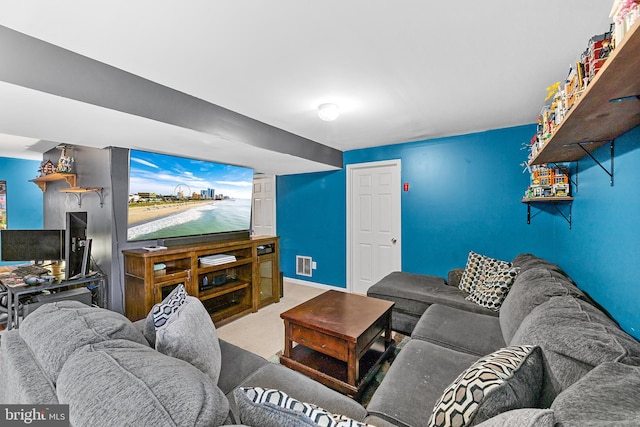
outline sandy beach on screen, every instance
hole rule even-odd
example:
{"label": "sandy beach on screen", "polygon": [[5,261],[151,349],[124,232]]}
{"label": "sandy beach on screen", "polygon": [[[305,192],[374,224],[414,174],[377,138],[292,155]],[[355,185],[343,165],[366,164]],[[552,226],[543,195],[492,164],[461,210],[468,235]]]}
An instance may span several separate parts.
{"label": "sandy beach on screen", "polygon": [[216,203],[212,200],[203,200],[201,201],[195,201],[180,203],[161,204],[152,206],[129,206],[128,215],[128,225],[137,225],[168,216],[178,213],[203,205]]}

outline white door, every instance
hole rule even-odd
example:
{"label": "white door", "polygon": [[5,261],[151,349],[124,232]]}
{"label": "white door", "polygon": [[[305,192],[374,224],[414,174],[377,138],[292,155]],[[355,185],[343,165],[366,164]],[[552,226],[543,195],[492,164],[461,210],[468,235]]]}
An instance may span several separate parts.
{"label": "white door", "polygon": [[401,267],[401,206],[400,199],[401,163],[399,159],[379,162],[347,165],[347,253],[348,259],[347,266],[348,288],[352,293],[366,294],[368,288],[392,271],[399,271]]}
{"label": "white door", "polygon": [[254,177],[253,188],[252,225],[253,235],[261,235],[276,236],[276,193],[275,176],[266,176],[260,175]]}

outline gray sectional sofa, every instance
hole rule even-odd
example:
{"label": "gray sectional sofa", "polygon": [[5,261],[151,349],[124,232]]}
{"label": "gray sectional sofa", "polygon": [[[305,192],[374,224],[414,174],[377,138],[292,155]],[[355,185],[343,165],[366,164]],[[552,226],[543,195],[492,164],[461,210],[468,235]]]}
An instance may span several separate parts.
{"label": "gray sectional sofa", "polygon": [[[259,388],[279,390],[297,401],[311,403],[329,412],[378,426],[428,426],[435,404],[447,403],[447,388],[466,380],[468,372],[481,372],[488,365],[509,365],[507,351],[521,358],[497,384],[483,390],[483,399],[470,417],[453,414],[452,420],[480,426],[538,426],[640,425],[640,344],[609,319],[557,266],[531,255],[520,255],[512,261],[520,270],[498,313],[468,305],[452,279],[435,283],[431,277],[424,281],[425,292],[412,300],[401,279],[389,284],[399,288],[392,298],[400,295],[415,307],[425,307],[411,331],[411,335],[366,407],[298,373],[219,339],[215,352],[220,357],[214,380],[202,367],[202,361],[180,359],[157,351],[145,336],[145,320],[133,324],[119,314],[70,302],[61,302],[42,306],[26,319],[18,330],[6,331],[1,338],[0,403],[44,404],[69,403],[72,426],[129,425],[204,425],[243,424],[259,426],[315,425],[297,409],[283,408],[270,399],[266,404],[247,399],[246,389],[255,390]],[[420,276],[410,277],[413,295],[419,295]],[[459,412],[455,405],[449,405],[447,411]]]}
{"label": "gray sectional sofa", "polygon": [[[531,345],[541,348],[541,369],[536,382],[529,378],[527,387],[540,387],[534,404],[515,401],[513,409],[487,420],[477,418],[471,421],[483,426],[522,425],[590,426],[594,425],[640,425],[640,343],[620,329],[557,265],[529,254],[520,254],[511,263],[519,272],[499,310],[494,311],[472,304],[457,286],[461,270],[450,272],[448,281],[432,277],[394,273],[369,289],[369,295],[396,301],[399,319],[418,317],[409,342],[403,347],[368,406],[369,421],[375,425],[425,426],[445,388],[482,356],[508,346]],[[399,322],[405,333],[407,323]],[[424,307],[422,314],[415,311]],[[534,409],[522,409],[531,405]]]}

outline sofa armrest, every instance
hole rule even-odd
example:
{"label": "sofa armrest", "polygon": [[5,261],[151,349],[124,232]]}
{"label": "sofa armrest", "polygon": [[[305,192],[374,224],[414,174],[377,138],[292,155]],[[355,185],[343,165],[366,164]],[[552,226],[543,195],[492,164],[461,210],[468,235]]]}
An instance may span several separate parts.
{"label": "sofa armrest", "polygon": [[458,287],[464,272],[464,268],[456,268],[449,271],[448,274],[447,280],[447,284],[454,287]]}

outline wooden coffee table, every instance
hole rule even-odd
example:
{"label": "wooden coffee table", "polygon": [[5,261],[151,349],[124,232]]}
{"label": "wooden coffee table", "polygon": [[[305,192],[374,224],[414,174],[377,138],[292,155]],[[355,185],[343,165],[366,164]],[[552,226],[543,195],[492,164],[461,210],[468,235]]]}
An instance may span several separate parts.
{"label": "wooden coffee table", "polygon": [[391,310],[395,303],[365,296],[330,290],[281,314],[285,328],[285,341],[284,354],[279,357],[281,363],[310,377],[342,393],[355,397],[359,394],[373,377],[383,361],[393,354],[395,344],[391,337]]}

